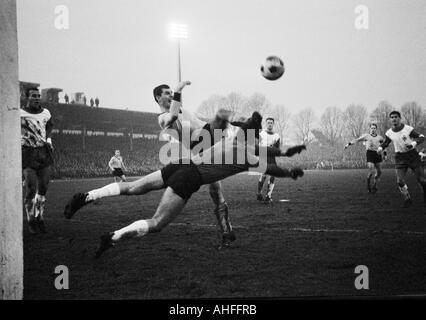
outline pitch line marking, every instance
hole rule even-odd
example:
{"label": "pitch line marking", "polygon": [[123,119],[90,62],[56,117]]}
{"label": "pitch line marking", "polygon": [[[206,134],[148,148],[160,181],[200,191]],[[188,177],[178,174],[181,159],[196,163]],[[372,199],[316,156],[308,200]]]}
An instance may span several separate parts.
{"label": "pitch line marking", "polygon": [[[418,235],[426,235],[426,232],[418,231],[411,231],[409,230],[405,231],[385,230],[371,230],[349,229],[329,229],[325,228],[323,229],[303,228],[299,227],[289,228],[283,228],[271,226],[271,229],[286,231],[306,232],[315,233],[366,233],[381,234],[379,233],[388,234],[395,234]],[[194,223],[177,222],[173,223],[170,223],[170,226],[181,226],[205,228],[217,228],[217,225],[213,224],[204,224]],[[77,223],[91,224],[102,225],[108,225],[104,222],[86,221],[74,219],[46,219],[46,221],[50,221],[63,222],[65,221]],[[250,227],[237,225],[233,225],[233,229],[243,229],[248,230],[252,228]]]}

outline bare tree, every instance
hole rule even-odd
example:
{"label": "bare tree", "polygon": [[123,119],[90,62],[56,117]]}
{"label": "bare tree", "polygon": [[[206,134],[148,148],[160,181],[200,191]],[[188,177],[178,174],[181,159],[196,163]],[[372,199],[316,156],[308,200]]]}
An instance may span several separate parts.
{"label": "bare tree", "polygon": [[254,93],[248,99],[247,98],[244,106],[243,113],[246,117],[247,116],[251,115],[254,111],[257,111],[263,114],[269,109],[271,108],[271,104],[264,94],[260,93]]}
{"label": "bare tree", "polygon": [[410,102],[408,102],[404,104],[401,108],[401,110],[402,116],[406,124],[416,128],[422,127],[426,125],[426,115],[422,107],[419,105],[414,101]]}
{"label": "bare tree", "polygon": [[266,113],[264,119],[268,116],[270,116],[274,118],[275,125],[276,131],[279,135],[282,143],[284,142],[284,137],[288,136],[288,132],[290,121],[291,114],[287,108],[286,109],[284,105],[275,105],[277,106],[271,107],[265,111]]}
{"label": "bare tree", "polygon": [[203,101],[200,105],[197,110],[197,115],[204,118],[210,119],[214,117],[219,108],[225,107],[225,97],[218,95],[213,95],[208,98],[208,99]]}
{"label": "bare tree", "polygon": [[370,116],[372,122],[376,123],[378,125],[379,133],[379,134],[384,135],[386,131],[390,128],[389,115],[389,114],[393,109],[392,105],[389,102],[385,101],[381,101],[378,105],[372,112]]}
{"label": "bare tree", "polygon": [[328,142],[332,147],[336,146],[341,139],[344,126],[343,115],[342,111],[337,107],[328,107],[324,112],[321,117],[320,123],[321,125],[321,131],[326,138]]}
{"label": "bare tree", "polygon": [[312,132],[313,124],[315,120],[315,115],[312,109],[308,108],[301,111],[294,116],[294,121],[293,121],[295,128],[295,134],[298,141],[304,144],[308,145],[313,139]]}
{"label": "bare tree", "polygon": [[349,139],[358,138],[363,134],[366,129],[368,120],[368,116],[367,109],[362,105],[358,105],[352,104],[347,107],[343,113],[344,127],[344,132],[345,138]]}

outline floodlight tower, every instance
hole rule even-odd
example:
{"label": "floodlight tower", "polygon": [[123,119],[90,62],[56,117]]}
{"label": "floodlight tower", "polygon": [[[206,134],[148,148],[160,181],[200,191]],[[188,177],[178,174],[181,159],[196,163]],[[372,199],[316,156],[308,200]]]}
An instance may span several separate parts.
{"label": "floodlight tower", "polygon": [[180,53],[181,41],[183,39],[187,39],[188,37],[188,30],[187,25],[183,24],[173,23],[170,26],[169,34],[172,39],[176,39],[177,41],[178,57],[178,81],[181,82],[181,51]]}

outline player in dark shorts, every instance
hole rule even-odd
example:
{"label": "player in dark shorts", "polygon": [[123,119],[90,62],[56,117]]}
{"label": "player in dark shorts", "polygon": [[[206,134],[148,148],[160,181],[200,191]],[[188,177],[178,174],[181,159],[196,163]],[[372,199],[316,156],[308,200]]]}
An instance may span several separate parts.
{"label": "player in dark shorts", "polygon": [[[289,170],[278,166],[269,164],[261,168],[259,158],[266,163],[266,156],[262,159],[259,155],[291,156],[304,150],[306,146],[297,146],[289,149],[285,152],[271,147],[261,147],[247,143],[241,143],[239,139],[241,135],[237,135],[232,144],[223,146],[219,143],[204,151],[202,155],[196,155],[188,165],[179,163],[171,164],[134,182],[108,185],[102,188],[83,193],[76,194],[66,205],[64,213],[67,218],[71,218],[80,208],[98,198],[121,195],[140,195],[155,190],[166,188],[161,201],[154,216],[150,219],[137,221],[130,225],[117,231],[104,234],[101,238],[101,244],[96,254],[97,258],[106,250],[111,247],[117,242],[124,239],[143,236],[148,233],[159,232],[172,221],[183,209],[192,194],[198,191],[201,185],[208,184],[259,166],[263,172],[278,177],[289,177],[293,179],[303,176],[303,170],[297,168]],[[261,127],[262,118],[259,113],[254,113],[252,117],[241,125],[241,131],[248,137],[247,132],[252,129],[258,132]],[[225,160],[230,153],[240,155],[242,151],[246,152],[244,161],[240,163],[235,156],[232,163],[222,162],[218,163],[210,162],[205,159],[212,159],[219,153]],[[202,162],[198,163],[201,158]]]}
{"label": "player in dark shorts", "polygon": [[[373,193],[373,194],[377,192],[377,184],[382,173],[381,167],[382,159],[382,154],[377,153],[380,144],[384,142],[384,139],[381,135],[377,134],[377,124],[373,123],[370,126],[370,132],[362,135],[346,144],[344,148],[346,149],[350,146],[358,142],[363,142],[366,148],[366,154],[368,170],[367,181],[367,186],[368,192]],[[371,184],[371,180],[374,176],[373,184]]]}
{"label": "player in dark shorts", "polygon": [[424,201],[426,206],[426,177],[422,165],[421,157],[416,149],[416,147],[425,141],[425,136],[415,131],[413,127],[401,123],[401,114],[397,111],[392,111],[389,116],[391,120],[392,127],[386,133],[386,139],[382,145],[378,148],[378,153],[382,153],[385,148],[392,142],[393,142],[395,149],[395,167],[398,187],[404,199],[404,207],[408,207],[412,205],[411,197],[408,191],[408,187],[404,180],[409,167],[414,173],[418,182],[423,187]]}
{"label": "player in dark shorts", "polygon": [[53,164],[53,150],[51,136],[53,125],[50,112],[45,108],[43,108],[40,102],[40,94],[37,88],[27,88],[25,92],[26,101],[24,106],[20,109],[21,123],[22,163],[24,182],[24,205],[27,216],[28,226],[30,233],[46,233],[46,227],[44,221],[44,212],[46,199],[46,195],[50,178],[50,169]]}
{"label": "player in dark shorts", "polygon": [[108,165],[112,171],[112,172],[115,182],[126,181],[126,178],[124,174],[123,169],[125,169],[125,166],[122,158],[120,154],[120,150],[115,150],[115,153],[110,160],[108,164]]}

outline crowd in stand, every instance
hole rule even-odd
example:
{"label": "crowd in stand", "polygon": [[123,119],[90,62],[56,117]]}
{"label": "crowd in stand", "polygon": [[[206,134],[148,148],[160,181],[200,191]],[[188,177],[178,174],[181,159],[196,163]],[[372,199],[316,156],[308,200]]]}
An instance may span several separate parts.
{"label": "crowd in stand", "polygon": [[84,178],[108,176],[112,174],[107,164],[117,148],[120,150],[127,170],[125,174],[131,176],[139,176],[159,169],[161,165],[158,159],[159,150],[161,146],[160,141],[145,139],[133,139],[131,149],[130,140],[122,137],[85,137],[83,142],[83,135],[69,135],[57,134],[53,136],[55,145],[54,156],[53,178]]}
{"label": "crowd in stand", "polygon": [[[125,137],[86,136],[67,134],[55,134],[53,138],[55,147],[54,157],[55,161],[53,172],[53,178],[86,178],[107,176],[111,175],[108,162],[116,149],[120,150],[127,170],[125,174],[129,176],[140,176],[156,170],[162,167],[159,158],[159,151],[164,142],[154,139],[132,139]],[[298,166],[307,169],[327,170],[334,169],[357,169],[366,167],[365,154],[365,148],[361,145],[355,146],[349,151],[344,152],[340,146],[332,147],[313,143],[308,146],[306,151],[292,158],[280,158],[279,162],[290,167]],[[390,161],[385,161],[384,168],[392,165]]]}

